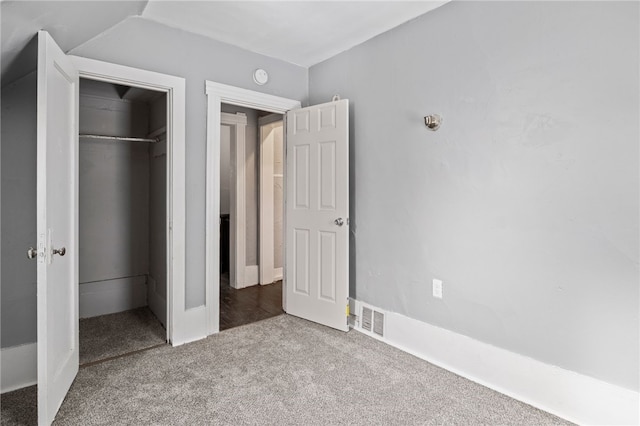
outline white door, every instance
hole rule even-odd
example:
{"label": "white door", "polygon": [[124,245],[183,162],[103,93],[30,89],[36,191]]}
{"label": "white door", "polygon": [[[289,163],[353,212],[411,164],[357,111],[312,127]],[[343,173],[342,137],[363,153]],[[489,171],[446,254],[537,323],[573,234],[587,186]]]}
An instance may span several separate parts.
{"label": "white door", "polygon": [[348,99],[294,110],[287,112],[286,157],[286,218],[285,309],[287,313],[344,331],[348,330],[347,316],[349,271],[348,266],[349,223],[348,146]]}
{"label": "white door", "polygon": [[38,424],[43,425],[51,424],[66,394],[78,371],[79,362],[78,335],[78,174],[77,166],[78,146],[78,72],[47,32],[39,31],[38,38],[37,162],[37,315],[38,355]]}

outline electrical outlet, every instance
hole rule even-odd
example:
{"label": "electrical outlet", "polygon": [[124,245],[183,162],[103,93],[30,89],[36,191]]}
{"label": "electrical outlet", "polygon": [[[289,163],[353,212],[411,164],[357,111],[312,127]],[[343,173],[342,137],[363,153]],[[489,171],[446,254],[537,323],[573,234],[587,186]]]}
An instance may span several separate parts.
{"label": "electrical outlet", "polygon": [[432,289],[433,293],[433,297],[441,299],[443,298],[443,283],[441,280],[437,279],[433,279],[433,285]]}

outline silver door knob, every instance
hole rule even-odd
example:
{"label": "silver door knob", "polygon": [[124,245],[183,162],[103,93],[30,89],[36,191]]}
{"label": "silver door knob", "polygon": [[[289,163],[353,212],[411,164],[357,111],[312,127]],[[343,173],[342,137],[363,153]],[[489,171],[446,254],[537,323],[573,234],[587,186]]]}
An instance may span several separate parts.
{"label": "silver door knob", "polygon": [[339,226],[343,226],[344,222],[345,221],[341,218],[337,218],[334,222],[335,224]]}
{"label": "silver door knob", "polygon": [[61,256],[64,256],[66,253],[66,249],[67,248],[63,247],[59,249],[53,249],[52,252],[53,255],[57,254]]}
{"label": "silver door knob", "polygon": [[30,247],[27,251],[27,256],[29,259],[33,259],[37,257],[38,251],[32,247]]}

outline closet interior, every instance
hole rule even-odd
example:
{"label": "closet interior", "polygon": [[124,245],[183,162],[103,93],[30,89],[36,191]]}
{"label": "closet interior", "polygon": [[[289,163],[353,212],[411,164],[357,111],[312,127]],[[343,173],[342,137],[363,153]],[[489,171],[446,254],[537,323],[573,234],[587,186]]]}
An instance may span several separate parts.
{"label": "closet interior", "polygon": [[87,364],[166,343],[167,293],[167,142],[166,138],[167,116],[166,93],[81,78],[79,110],[79,260],[80,365]]}

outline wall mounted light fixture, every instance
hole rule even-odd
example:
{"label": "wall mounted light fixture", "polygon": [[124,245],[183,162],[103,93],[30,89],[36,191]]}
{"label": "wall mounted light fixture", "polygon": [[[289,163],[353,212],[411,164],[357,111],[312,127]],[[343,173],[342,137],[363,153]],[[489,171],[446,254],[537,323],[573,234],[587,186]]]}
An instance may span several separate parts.
{"label": "wall mounted light fixture", "polygon": [[434,131],[438,130],[442,122],[442,118],[440,115],[436,114],[431,114],[433,115],[428,115],[424,117],[425,124],[427,128],[433,131]]}

